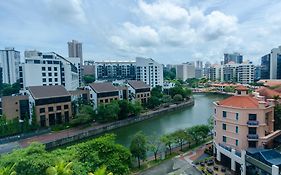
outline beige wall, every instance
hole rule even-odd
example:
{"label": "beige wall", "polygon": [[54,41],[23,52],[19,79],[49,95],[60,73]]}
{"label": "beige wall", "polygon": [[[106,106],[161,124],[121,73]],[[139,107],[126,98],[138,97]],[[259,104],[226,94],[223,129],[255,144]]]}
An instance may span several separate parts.
{"label": "beige wall", "polygon": [[[62,119],[63,124],[65,122],[64,113],[64,112],[68,111],[69,113],[69,120],[73,119],[72,118],[72,112],[71,108],[72,110],[71,102],[65,102],[63,103],[52,104],[46,105],[36,106],[35,108],[37,119],[37,121],[39,125],[41,124],[40,121],[40,116],[45,115],[46,121],[46,126],[49,126],[49,114],[52,114],[61,113]],[[40,113],[40,109],[43,108],[45,109],[45,112]],[[49,111],[48,109],[49,107],[53,107],[53,111]],[[57,110],[58,105],[59,106],[61,107],[61,110]],[[68,109],[65,109],[64,106],[67,105],[68,107]]]}
{"label": "beige wall", "polygon": [[2,97],[2,105],[3,115],[9,120],[13,119],[21,117],[20,116],[20,100],[28,100],[28,96],[4,96],[6,97]]}
{"label": "beige wall", "polygon": [[[273,107],[266,108],[262,109],[246,109],[226,107],[215,105],[215,143],[221,143],[239,150],[248,148],[248,139],[247,137],[249,128],[247,124],[249,118],[248,115],[251,114],[257,114],[257,121],[259,121],[259,124],[257,128],[257,133],[259,136],[259,138],[263,137],[273,132],[273,124],[274,120]],[[260,138],[258,141],[257,147],[264,146]],[[223,119],[223,111],[227,111],[227,117]],[[223,136],[227,136],[227,141],[225,144],[223,141]],[[226,130],[223,130],[222,125],[224,122],[226,125]],[[236,120],[236,113],[239,113],[238,120]],[[236,126],[238,126],[238,133],[236,133]],[[236,140],[240,143],[236,147]],[[268,119],[266,122],[266,117]]]}
{"label": "beige wall", "polygon": [[140,101],[142,103],[147,103],[149,98],[150,98],[150,92],[143,92],[141,93],[136,93],[136,100]]}
{"label": "beige wall", "polygon": [[109,97],[98,98],[97,100],[98,102],[98,105],[103,104],[107,104],[113,101],[114,100],[119,100],[119,96],[111,96]]}

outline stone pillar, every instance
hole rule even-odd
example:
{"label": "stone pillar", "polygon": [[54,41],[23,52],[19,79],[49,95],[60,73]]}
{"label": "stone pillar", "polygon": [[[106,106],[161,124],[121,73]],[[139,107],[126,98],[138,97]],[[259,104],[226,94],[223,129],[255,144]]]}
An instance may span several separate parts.
{"label": "stone pillar", "polygon": [[279,167],[275,165],[272,165],[272,175],[279,175]]}
{"label": "stone pillar", "polygon": [[220,163],[221,159],[221,151],[220,153],[219,149],[217,149],[217,153],[216,157],[217,161],[219,161]]}
{"label": "stone pillar", "polygon": [[246,155],[246,151],[244,150],[242,150],[241,153],[242,164],[241,165],[241,175],[246,175],[246,163],[245,159]]}
{"label": "stone pillar", "polygon": [[235,172],[236,170],[236,164],[234,159],[233,158],[235,155],[235,150],[233,149],[231,149],[231,155],[232,153],[231,160],[231,170]]}

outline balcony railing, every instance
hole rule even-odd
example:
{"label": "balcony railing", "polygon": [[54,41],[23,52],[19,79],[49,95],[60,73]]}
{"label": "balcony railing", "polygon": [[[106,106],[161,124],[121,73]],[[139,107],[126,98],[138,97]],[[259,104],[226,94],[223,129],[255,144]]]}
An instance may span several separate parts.
{"label": "balcony railing", "polygon": [[247,125],[254,126],[258,126],[259,125],[259,121],[253,120],[251,121],[250,119],[247,123]]}
{"label": "balcony railing", "polygon": [[241,152],[237,150],[235,150],[235,154],[240,157],[241,157]]}
{"label": "balcony railing", "polygon": [[259,139],[259,136],[256,134],[248,134],[247,137],[249,140],[255,140]]}

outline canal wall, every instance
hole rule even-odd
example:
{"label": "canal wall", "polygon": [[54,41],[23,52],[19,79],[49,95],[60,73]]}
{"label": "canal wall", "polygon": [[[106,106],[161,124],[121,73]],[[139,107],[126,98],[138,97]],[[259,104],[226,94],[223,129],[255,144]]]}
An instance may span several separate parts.
{"label": "canal wall", "polygon": [[118,121],[103,125],[102,127],[98,127],[88,128],[84,129],[73,135],[69,135],[69,136],[63,138],[59,138],[53,141],[45,143],[46,149],[53,149],[57,147],[72,143],[72,142],[76,142],[80,140],[86,139],[109,131],[135,123],[150,119],[156,117],[160,117],[160,115],[186,108],[186,107],[193,106],[194,104],[194,100],[193,98],[185,102],[178,104],[173,104],[166,108],[162,108],[142,114],[138,116]]}

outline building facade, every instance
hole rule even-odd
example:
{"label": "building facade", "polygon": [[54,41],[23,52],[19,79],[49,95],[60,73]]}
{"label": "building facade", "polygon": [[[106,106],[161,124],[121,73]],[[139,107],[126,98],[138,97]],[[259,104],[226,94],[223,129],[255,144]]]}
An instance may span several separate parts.
{"label": "building facade", "polygon": [[147,103],[149,98],[150,98],[151,94],[150,93],[150,86],[141,81],[137,81],[131,80],[133,81],[128,81],[128,88],[129,100],[132,101],[138,101],[142,103],[143,104]]}
{"label": "building facade", "polygon": [[21,64],[19,70],[21,88],[24,89],[30,86],[39,86],[62,85],[68,90],[76,90],[79,86],[79,70],[74,64],[63,57],[53,52],[48,53],[41,53],[40,56],[34,56],[25,58],[25,63]]}
{"label": "building facade", "polygon": [[226,166],[240,174],[246,175],[245,156],[247,148],[263,148],[271,146],[273,138],[280,135],[280,131],[274,131],[273,125],[274,123],[274,104],[261,99],[263,98],[254,97],[248,94],[248,89],[243,86],[238,86],[236,89],[236,95],[214,103],[215,107],[214,112],[214,151],[216,155],[216,159]]}
{"label": "building facade", "polygon": [[82,67],[83,63],[83,56],[82,47],[82,43],[75,40],[71,40],[73,41],[68,42],[68,57],[80,58],[80,64]]}
{"label": "building facade", "polygon": [[186,62],[188,63],[184,63],[176,66],[176,78],[181,80],[186,81],[186,80],[191,78],[195,78],[195,67],[194,63],[192,63]]}
{"label": "building facade", "polygon": [[63,86],[59,85],[54,85],[52,86],[32,86],[27,88],[26,90],[22,91],[23,94],[28,96],[29,98],[29,104],[30,116],[32,115],[33,111],[33,109],[36,115],[38,124],[42,127],[46,127],[53,126],[58,124],[67,123],[71,120],[72,116],[71,96]]}
{"label": "building facade", "polygon": [[228,64],[229,62],[233,62],[239,64],[241,64],[243,61],[243,55],[242,55],[239,53],[225,53],[224,56],[224,64]]}
{"label": "building facade", "polygon": [[5,96],[1,98],[0,109],[0,116],[4,116],[9,120],[17,119],[21,120],[28,119],[30,118],[29,105],[28,96],[21,95],[19,96]]}
{"label": "building facade", "polygon": [[3,83],[11,84],[16,83],[19,78],[19,74],[20,56],[20,52],[15,50],[14,48],[5,48],[4,50],[0,50],[0,64],[2,68],[2,79]]}
{"label": "building facade", "polygon": [[137,57],[136,60],[136,80],[141,81],[142,81],[152,87],[161,86],[163,86],[163,65],[158,63],[152,59],[151,58],[147,58]]}

